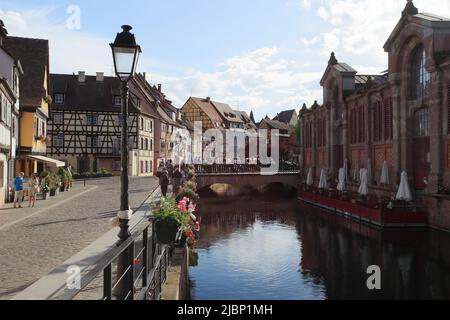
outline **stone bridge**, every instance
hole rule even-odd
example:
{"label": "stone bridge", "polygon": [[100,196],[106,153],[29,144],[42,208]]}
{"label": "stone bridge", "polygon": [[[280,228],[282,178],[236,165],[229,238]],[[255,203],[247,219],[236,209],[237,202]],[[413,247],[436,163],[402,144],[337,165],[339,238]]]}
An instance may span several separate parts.
{"label": "stone bridge", "polygon": [[258,172],[254,172],[250,173],[197,173],[197,184],[198,190],[216,184],[227,184],[239,188],[251,187],[255,189],[267,185],[274,183],[280,183],[297,188],[300,181],[299,172],[285,172],[274,175],[262,175]]}

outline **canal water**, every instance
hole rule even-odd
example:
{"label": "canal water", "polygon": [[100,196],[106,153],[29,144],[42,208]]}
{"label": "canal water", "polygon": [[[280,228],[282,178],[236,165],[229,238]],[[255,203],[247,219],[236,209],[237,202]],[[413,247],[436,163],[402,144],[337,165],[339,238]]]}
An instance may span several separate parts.
{"label": "canal water", "polygon": [[[275,199],[269,200],[265,197],[245,197],[237,199],[206,199],[201,203],[199,215],[202,220],[201,237],[194,252],[190,256],[190,294],[192,300],[306,300],[343,299],[450,299],[450,234],[431,230],[379,231],[300,203],[293,199]],[[368,290],[367,285],[367,267],[377,265],[381,270],[381,290]]]}

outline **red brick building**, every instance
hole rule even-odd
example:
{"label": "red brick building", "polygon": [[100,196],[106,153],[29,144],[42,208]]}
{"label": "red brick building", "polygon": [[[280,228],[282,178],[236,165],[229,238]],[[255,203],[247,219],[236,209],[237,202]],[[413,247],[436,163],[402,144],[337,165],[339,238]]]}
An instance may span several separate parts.
{"label": "red brick building", "polygon": [[[302,167],[313,168],[316,178],[322,168],[328,168],[332,176],[337,176],[338,169],[342,167],[345,159],[349,159],[350,173],[358,165],[366,167],[371,163],[373,173],[372,190],[387,194],[395,189],[402,171],[408,171],[411,187],[416,190],[416,199],[427,202],[430,214],[430,224],[435,227],[450,229],[450,200],[437,194],[440,188],[450,188],[450,19],[427,13],[420,13],[412,1],[408,1],[401,18],[384,45],[384,49],[389,55],[388,70],[382,75],[361,75],[348,64],[339,62],[333,52],[321,82],[323,89],[323,105],[314,104],[309,110],[305,104],[300,112]],[[377,186],[384,160],[389,164],[391,185],[389,189]]]}

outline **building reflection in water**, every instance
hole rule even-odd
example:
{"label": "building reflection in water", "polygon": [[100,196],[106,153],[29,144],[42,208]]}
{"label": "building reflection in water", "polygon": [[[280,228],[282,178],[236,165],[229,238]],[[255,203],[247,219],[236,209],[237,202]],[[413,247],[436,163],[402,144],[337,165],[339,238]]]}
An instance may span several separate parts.
{"label": "building reflection in water", "polygon": [[[299,242],[292,253],[278,258],[298,261],[300,265],[296,270],[284,270],[284,277],[292,277],[292,281],[297,281],[299,286],[311,286],[306,298],[326,299],[450,299],[450,234],[429,230],[381,231],[335,216],[313,207],[302,204],[294,200],[271,201],[263,198],[248,197],[243,199],[204,201],[201,205],[200,213],[203,228],[198,246],[199,256],[198,265],[204,268],[203,275],[208,272],[215,273],[215,268],[202,265],[202,252],[210,250],[227,250],[213,245],[220,243],[228,244],[260,223],[269,227],[273,225],[282,225],[292,227],[283,229],[277,235],[282,243],[280,237],[289,237],[296,233],[292,239]],[[382,275],[381,282],[382,290],[370,291],[366,285],[368,276],[367,268],[372,265],[380,266]],[[194,280],[195,284],[192,289],[194,297],[203,297],[199,285],[202,280],[202,275],[198,275]],[[296,299],[305,297],[297,292],[291,296],[287,293],[275,296],[284,299]],[[283,292],[283,287],[276,288],[276,276],[272,281],[270,289]],[[272,250],[275,257],[277,248],[275,242],[274,246],[268,246],[267,250]],[[210,274],[207,278],[221,277],[221,274]],[[208,295],[213,293],[216,288],[208,288]],[[227,255],[223,253],[223,263],[226,264]],[[262,237],[266,235],[262,232],[253,236]],[[258,299],[262,297],[257,295],[247,299]],[[234,288],[237,292],[246,288]],[[220,286],[220,281],[211,283]],[[217,297],[223,298],[219,293]]]}

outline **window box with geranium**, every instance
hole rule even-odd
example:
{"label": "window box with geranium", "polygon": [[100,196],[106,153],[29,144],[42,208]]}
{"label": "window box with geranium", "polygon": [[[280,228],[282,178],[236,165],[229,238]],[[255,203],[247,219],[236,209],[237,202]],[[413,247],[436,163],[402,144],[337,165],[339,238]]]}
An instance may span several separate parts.
{"label": "window box with geranium", "polygon": [[168,244],[172,245],[181,240],[183,227],[187,225],[189,220],[188,215],[184,212],[178,208],[176,201],[173,199],[162,197],[160,207],[158,210],[154,212],[155,222],[155,230],[158,242],[164,244]]}

